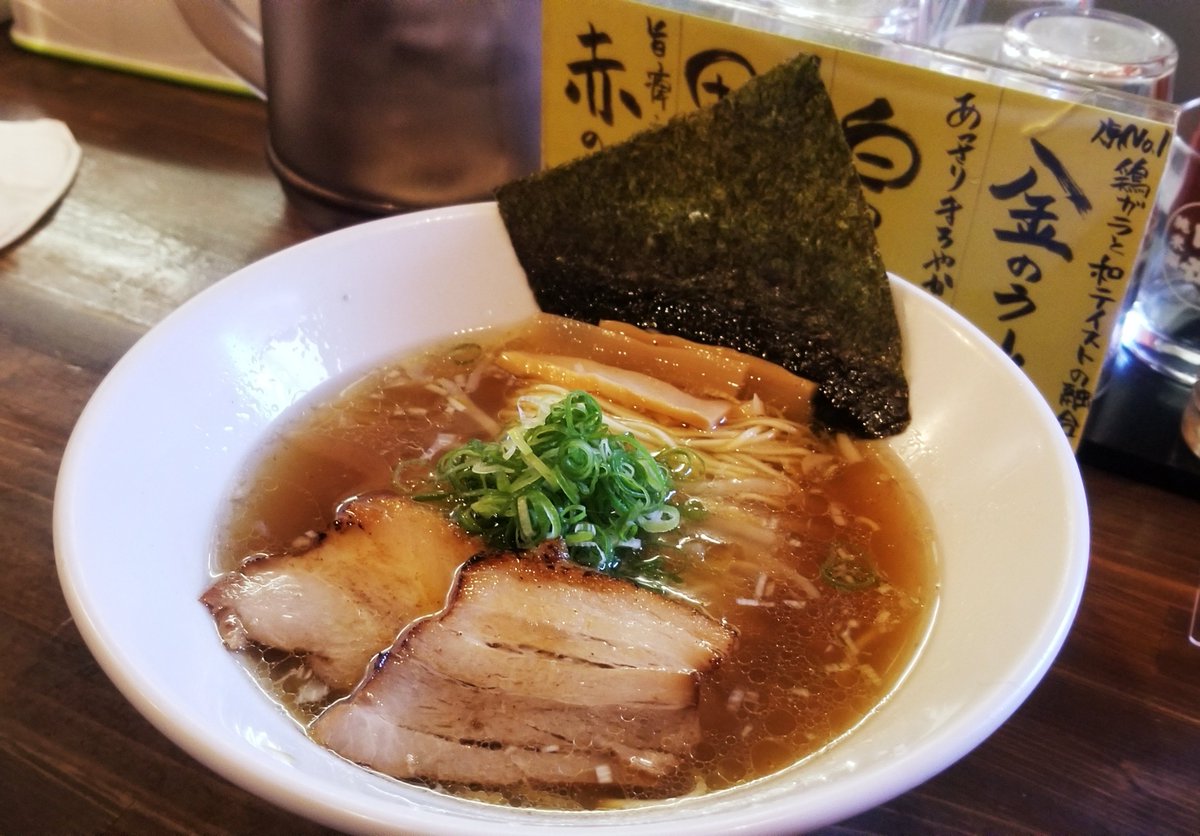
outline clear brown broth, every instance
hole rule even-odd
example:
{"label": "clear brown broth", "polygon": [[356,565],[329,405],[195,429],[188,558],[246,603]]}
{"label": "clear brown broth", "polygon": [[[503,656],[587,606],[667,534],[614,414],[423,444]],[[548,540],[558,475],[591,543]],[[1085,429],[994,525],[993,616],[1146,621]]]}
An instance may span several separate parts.
{"label": "clear brown broth", "polygon": [[[676,553],[698,553],[682,572],[682,592],[739,630],[737,649],[702,683],[700,710],[704,735],[690,768],[672,782],[641,795],[610,786],[602,790],[490,794],[483,788],[456,788],[459,792],[520,805],[595,807],[612,798],[656,797],[729,787],[778,771],[818,751],[863,720],[897,684],[914,657],[928,628],[936,593],[935,562],[928,518],[899,462],[881,446],[856,442],[862,461],[836,464],[807,482],[785,512],[775,514],[779,549],[772,555],[804,580],[792,583],[757,557],[762,547],[751,543],[709,543],[701,552],[686,531],[675,541]],[[392,365],[303,410],[252,468],[235,498],[218,550],[218,570],[232,569],[248,555],[285,552],[308,532],[327,528],[337,507],[349,497],[390,487],[396,462],[418,459],[444,436],[458,438],[485,435],[464,412],[445,410],[446,399],[426,387],[430,379],[463,378],[471,371],[439,350]],[[838,590],[821,580],[821,568],[832,547],[847,544],[869,551],[883,584],[858,591]],[[299,704],[290,683],[302,661],[265,653],[255,669],[268,691],[304,723],[323,707]],[[522,383],[495,368],[480,375],[471,399],[493,417],[509,402]],[[826,452],[837,455],[838,445],[828,438]],[[754,502],[746,509],[761,514]]]}

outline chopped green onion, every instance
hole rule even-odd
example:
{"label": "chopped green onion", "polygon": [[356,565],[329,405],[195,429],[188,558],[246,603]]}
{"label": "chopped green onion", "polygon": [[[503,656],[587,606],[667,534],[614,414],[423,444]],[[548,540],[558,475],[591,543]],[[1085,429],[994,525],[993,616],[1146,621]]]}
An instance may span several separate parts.
{"label": "chopped green onion", "polygon": [[704,461],[697,452],[691,448],[680,446],[675,446],[661,450],[654,458],[674,477],[678,479],[693,479],[703,475],[704,467]]}
{"label": "chopped green onion", "polygon": [[701,472],[699,455],[684,448],[671,448],[654,457],[632,434],[614,434],[605,424],[600,404],[585,392],[572,392],[551,407],[541,424],[508,428],[496,442],[473,440],[445,453],[435,466],[434,484],[413,497],[446,503],[451,519],[469,532],[482,535],[491,548],[528,548],[546,540],[562,537],[576,562],[659,589],[664,571],[659,558],[646,556],[643,542],[679,526],[682,512],[669,502],[674,495],[673,478],[689,478]]}
{"label": "chopped green onion", "polygon": [[860,548],[842,543],[834,543],[830,549],[829,555],[820,570],[821,578],[835,588],[844,591],[855,591],[875,587],[880,581],[867,552]]}
{"label": "chopped green onion", "polygon": [[479,359],[483,352],[481,344],[468,342],[459,344],[451,348],[449,352],[449,356],[452,361],[459,365],[470,365]]}
{"label": "chopped green onion", "polygon": [[643,530],[653,533],[659,533],[672,530],[678,526],[680,521],[680,511],[671,505],[665,505],[639,517],[637,523]]}

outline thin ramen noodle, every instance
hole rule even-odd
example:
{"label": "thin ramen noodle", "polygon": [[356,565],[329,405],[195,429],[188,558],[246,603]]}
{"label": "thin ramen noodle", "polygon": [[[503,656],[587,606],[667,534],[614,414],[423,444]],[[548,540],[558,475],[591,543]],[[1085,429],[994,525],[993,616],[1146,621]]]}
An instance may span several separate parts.
{"label": "thin ramen noodle", "polygon": [[[585,788],[507,787],[496,793],[487,780],[443,789],[523,806],[589,807],[726,788],[778,771],[804,759],[855,727],[898,685],[927,631],[936,598],[935,562],[929,521],[900,464],[883,444],[819,432],[764,402],[737,412],[715,429],[690,427],[602,395],[597,397],[611,430],[630,433],[651,451],[686,448],[694,474],[676,481],[672,502],[683,511],[681,525],[648,541],[664,570],[653,584],[663,594],[699,608],[737,630],[736,649],[701,681],[699,708],[702,735],[685,768],[662,786],[646,789],[606,786]],[[513,422],[535,422],[570,390],[553,382],[519,377],[496,361],[505,348],[556,354],[565,348],[532,326],[524,330],[478,334],[395,362],[302,409],[244,477],[220,539],[217,571],[233,570],[248,556],[302,550],[329,526],[336,509],[349,498],[381,491],[420,493],[439,455],[471,438],[491,439]],[[301,656],[258,648],[251,658],[263,686],[304,724],[345,693],[315,687]]]}

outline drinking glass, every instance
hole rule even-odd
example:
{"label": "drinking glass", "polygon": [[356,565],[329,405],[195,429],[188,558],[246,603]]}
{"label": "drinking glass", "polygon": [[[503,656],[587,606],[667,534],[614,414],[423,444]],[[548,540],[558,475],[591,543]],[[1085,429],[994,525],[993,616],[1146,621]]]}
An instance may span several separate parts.
{"label": "drinking glass", "polygon": [[1054,6],[1074,10],[1084,10],[1092,8],[1092,0],[945,0],[933,14],[931,24],[931,43],[943,50],[995,62],[1001,61],[1005,24],[1018,15],[1034,9]]}
{"label": "drinking glass", "polygon": [[1058,7],[1044,7],[1025,11],[1008,20],[1004,27],[1001,59],[1003,63],[1069,82],[1096,85],[1170,102],[1173,78],[1178,59],[1178,50],[1173,40],[1158,28],[1135,17],[1105,10]]}
{"label": "drinking glass", "polygon": [[762,4],[771,11],[785,15],[792,15],[825,24],[860,30],[891,39],[922,43],[928,35],[932,9],[932,0],[769,0]]}
{"label": "drinking glass", "polygon": [[1131,306],[1123,318],[1120,341],[1136,357],[1157,371],[1186,384],[1194,384],[1200,376],[1200,98],[1182,105],[1167,164],[1134,275]]}

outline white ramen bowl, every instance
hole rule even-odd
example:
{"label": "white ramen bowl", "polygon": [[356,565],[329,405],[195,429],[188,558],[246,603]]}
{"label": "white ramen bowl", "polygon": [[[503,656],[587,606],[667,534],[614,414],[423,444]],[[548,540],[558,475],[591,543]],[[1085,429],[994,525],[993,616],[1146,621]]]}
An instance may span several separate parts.
{"label": "white ramen bowl", "polygon": [[1042,677],[1066,636],[1081,594],[1088,556],[1087,506],[1074,457],[1049,407],[1020,371],[978,329],[919,289],[893,278],[911,387],[912,428],[888,442],[905,462],[933,515],[940,566],[940,602],[926,642],[903,682],[868,719],[820,755],[765,779],[724,792],[623,811],[580,813],[516,810],[458,799],[372,774],[320,748],[262,692],[219,640],[210,615],[197,599],[208,583],[213,538],[236,476],[294,403],[328,382],[345,382],[432,339],[530,315],[536,308],[494,204],[477,204],[381,220],[314,239],[250,265],[192,299],[145,336],[116,366],[90,401],[69,442],[58,482],[54,524],[58,569],[66,597],[89,648],[124,695],[166,735],[217,773],[284,808],[345,831],[507,834],[574,825],[590,833],[657,834],[666,826],[688,834],[765,833],[814,828],[869,809],[923,782],[968,753],[1012,713]]}

